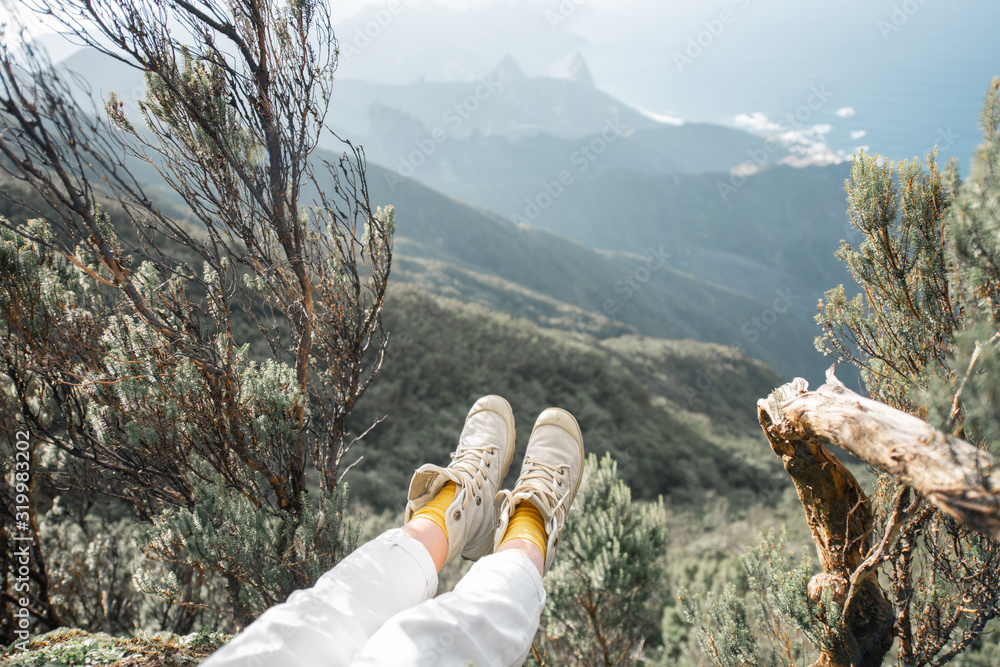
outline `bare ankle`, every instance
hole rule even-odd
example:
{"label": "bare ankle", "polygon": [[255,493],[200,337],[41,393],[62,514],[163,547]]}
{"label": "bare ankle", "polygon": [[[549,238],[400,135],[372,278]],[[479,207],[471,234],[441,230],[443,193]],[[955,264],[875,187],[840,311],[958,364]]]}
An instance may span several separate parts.
{"label": "bare ankle", "polygon": [[420,542],[426,549],[434,562],[436,570],[440,571],[447,557],[449,542],[445,532],[431,520],[423,517],[417,517],[404,525],[403,530],[408,536]]}
{"label": "bare ankle", "polygon": [[497,553],[508,551],[516,551],[525,555],[536,567],[540,575],[543,573],[544,561],[542,553],[538,546],[529,540],[521,539],[513,539],[504,543],[497,549]]}

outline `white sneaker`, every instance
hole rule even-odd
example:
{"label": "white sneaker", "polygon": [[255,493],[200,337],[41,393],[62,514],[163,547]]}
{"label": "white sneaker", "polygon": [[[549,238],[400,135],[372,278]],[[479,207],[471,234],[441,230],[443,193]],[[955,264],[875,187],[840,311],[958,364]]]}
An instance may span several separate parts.
{"label": "white sneaker", "polygon": [[498,548],[517,504],[524,501],[532,502],[538,509],[545,523],[547,542],[543,574],[548,571],[554,559],[555,549],[568,512],[581,482],[584,462],[582,433],[574,417],[567,411],[557,408],[548,408],[538,417],[528,443],[521,471],[513,491],[501,491],[498,497],[500,504],[498,526],[494,534],[494,549]]}
{"label": "white sneaker", "polygon": [[449,548],[445,562],[450,562],[460,553],[465,559],[476,560],[492,552],[494,528],[496,524],[496,495],[513,459],[515,435],[513,414],[510,405],[502,397],[491,395],[479,399],[470,410],[451,463],[445,468],[427,463],[416,471],[410,483],[405,520],[409,521],[415,512],[432,500],[448,481],[454,481],[457,487],[454,499],[447,509],[445,519]]}

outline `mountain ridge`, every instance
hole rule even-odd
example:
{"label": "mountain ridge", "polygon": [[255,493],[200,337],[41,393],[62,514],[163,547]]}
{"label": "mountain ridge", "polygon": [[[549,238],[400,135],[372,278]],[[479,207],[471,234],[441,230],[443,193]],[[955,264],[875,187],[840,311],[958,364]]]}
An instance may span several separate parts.
{"label": "mountain ridge", "polygon": [[[397,204],[399,215],[400,248],[419,259],[434,260],[507,281],[533,292],[618,323],[610,327],[656,337],[707,341],[738,347],[788,376],[819,373],[824,362],[812,349],[812,317],[801,309],[804,300],[796,294],[795,311],[789,316],[788,303],[774,301],[788,290],[747,290],[747,285],[698,269],[702,264],[680,261],[689,247],[671,243],[662,235],[632,235],[636,243],[620,245],[610,254],[592,249],[611,245],[585,236],[583,224],[602,225],[623,239],[630,225],[664,220],[664,216],[620,206],[595,217],[601,206],[585,205],[583,213],[570,216],[570,227],[558,230],[569,236],[561,239],[539,228],[548,226],[546,216],[530,221],[537,227],[512,225],[510,219],[517,209],[493,213],[480,206],[468,206],[377,164],[371,148],[368,183],[374,204]],[[544,195],[552,198],[551,213],[576,204],[580,190],[595,196],[606,190],[602,183],[613,178],[610,194],[634,192],[638,182],[648,191],[672,182],[685,184],[682,174],[645,174],[622,167],[645,164],[650,172],[657,169],[633,158],[629,151],[650,150],[652,133],[660,133],[662,144],[652,152],[671,153],[669,133],[723,132],[756,145],[761,138],[732,130],[693,125],[671,126],[651,120],[633,109],[629,117],[642,126],[627,128],[625,132],[570,139],[548,137],[531,139],[552,157],[547,163],[516,145],[505,165],[483,145],[514,146],[504,137],[471,136],[465,146],[442,131],[443,143],[425,137],[442,157],[453,147],[466,154],[466,162],[452,164],[451,172],[466,177],[478,173],[479,183],[488,183],[495,178],[494,166],[525,177],[518,181],[495,179],[495,191],[506,197],[513,190],[504,184],[535,186],[534,199],[540,203]],[[94,53],[85,51],[75,64],[87,64],[95,92],[128,86],[131,81],[118,70],[97,68]],[[608,105],[615,100],[571,81],[526,77],[530,85],[553,86],[557,96],[570,89]],[[585,170],[578,173],[575,190],[554,182],[573,166],[577,152]],[[467,84],[427,84],[421,88],[425,93],[443,85],[472,95],[483,82]],[[442,277],[451,270],[442,265],[422,265],[430,273],[429,284],[443,285]],[[744,161],[745,146],[734,146],[719,162]],[[502,296],[495,284],[489,290],[494,303],[519,302],[520,298]],[[473,301],[484,282],[473,279],[475,286],[465,298]],[[543,189],[546,185],[565,188],[558,197]],[[769,173],[765,170],[747,179],[756,184]],[[600,156],[580,150],[604,146]],[[428,109],[440,102],[441,96],[426,101]],[[601,329],[592,315],[586,327]],[[650,255],[649,248],[671,258],[663,259]],[[701,176],[711,182],[730,175]],[[427,128],[418,122],[411,128],[418,133]],[[691,148],[680,153],[703,154],[701,149]],[[537,179],[551,168],[553,177]],[[418,264],[412,265],[411,279],[417,275]],[[738,195],[755,190],[749,184]],[[317,158],[332,156],[320,151]],[[629,149],[616,157],[621,147]]]}
{"label": "mountain ridge", "polygon": [[[814,328],[810,319],[789,316],[784,304],[774,308],[774,297],[764,300],[729,287],[717,285],[672,266],[669,257],[656,257],[662,247],[655,243],[637,253],[595,249],[541,228],[515,224],[487,210],[464,204],[410,179],[392,179],[388,186],[384,168],[369,164],[369,186],[373,204],[397,206],[397,252],[496,277],[603,318],[618,321],[640,334],[661,338],[688,339],[734,346],[789,376],[821,374],[826,362],[811,348]],[[446,292],[444,279],[425,278],[425,284],[437,285],[441,292],[472,302],[478,298],[474,288],[462,293]],[[754,320],[773,316],[781,318],[780,326],[759,326],[753,336],[747,333]],[[416,281],[416,268],[406,278]]]}

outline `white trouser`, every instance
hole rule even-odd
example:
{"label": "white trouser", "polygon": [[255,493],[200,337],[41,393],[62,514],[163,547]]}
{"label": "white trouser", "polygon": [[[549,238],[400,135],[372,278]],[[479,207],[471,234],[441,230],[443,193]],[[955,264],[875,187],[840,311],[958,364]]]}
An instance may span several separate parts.
{"label": "white trouser", "polygon": [[286,602],[270,608],[240,634],[203,663],[201,667],[250,667],[443,666],[510,667],[524,663],[538,626],[545,596],[541,578],[533,563],[521,553],[508,551],[486,556],[475,564],[452,592],[433,598],[439,583],[433,561],[421,543],[394,528],[357,550],[320,578],[312,588],[294,592]]}

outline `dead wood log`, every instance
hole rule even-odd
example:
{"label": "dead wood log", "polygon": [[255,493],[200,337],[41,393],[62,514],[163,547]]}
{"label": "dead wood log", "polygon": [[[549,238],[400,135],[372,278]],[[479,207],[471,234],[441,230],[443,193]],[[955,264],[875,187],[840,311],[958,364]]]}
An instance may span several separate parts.
{"label": "dead wood log", "polygon": [[827,383],[814,392],[808,392],[805,380],[798,380],[781,388],[782,402],[778,407],[782,415],[778,428],[791,436],[833,443],[868,463],[889,474],[924,497],[939,510],[972,529],[1000,542],[1000,465],[992,455],[965,441],[938,431],[921,419],[850,391],[835,377],[832,368],[827,372]]}
{"label": "dead wood log", "polygon": [[[843,622],[835,624],[821,649],[821,657],[812,667],[880,666],[892,643],[893,610],[875,576],[879,564],[908,521],[931,512],[931,505],[958,522],[1000,541],[1000,466],[990,454],[962,440],[940,432],[918,418],[852,392],[835,377],[832,367],[827,374],[827,383],[811,393],[802,378],[778,388],[769,398],[758,401],[758,418],[770,444],[794,482],[816,544],[823,572],[811,580],[808,593],[815,602],[828,594],[843,607]],[[831,442],[897,479],[902,484],[880,543],[872,548],[873,519],[870,502],[853,475],[825,446]],[[910,503],[911,489],[919,495]]]}
{"label": "dead wood log", "polygon": [[843,608],[851,596],[850,614],[844,614],[844,622],[833,628],[821,647],[821,657],[812,667],[876,667],[881,664],[893,641],[892,630],[895,620],[893,608],[873,576],[852,581],[852,575],[860,569],[871,549],[873,517],[869,499],[854,476],[826,446],[828,439],[802,428],[794,402],[807,393],[808,383],[799,378],[773,391],[771,398],[758,400],[758,419],[773,450],[792,479],[816,544],[823,573],[815,576],[809,583],[809,597],[819,604],[827,594]]}

